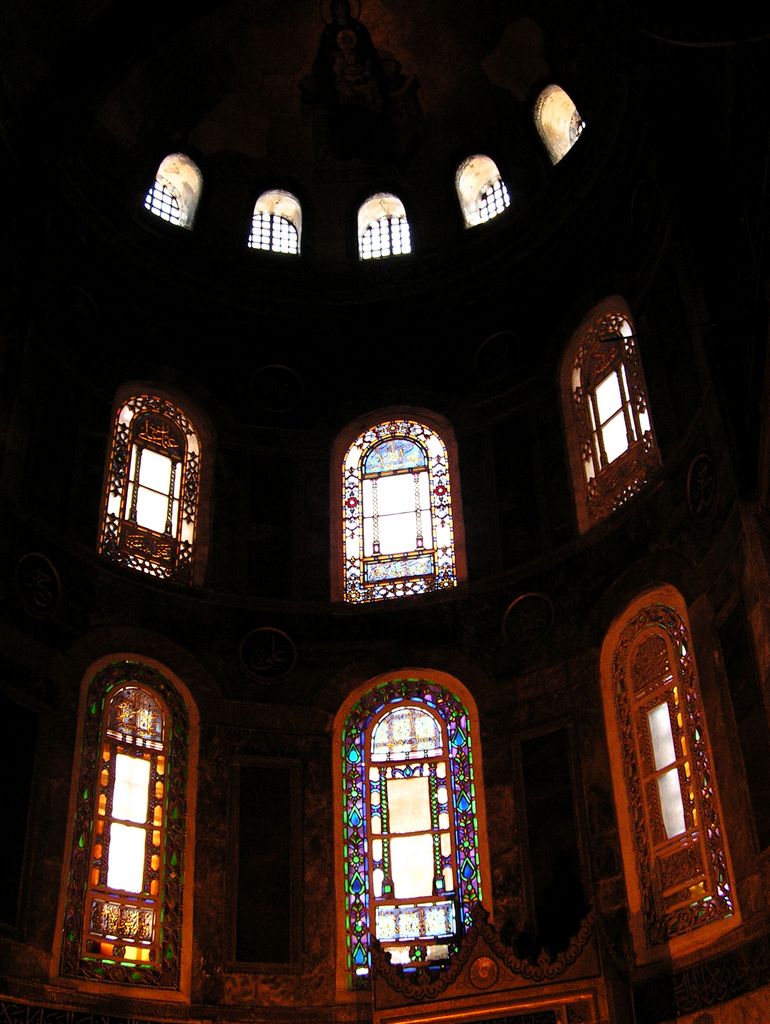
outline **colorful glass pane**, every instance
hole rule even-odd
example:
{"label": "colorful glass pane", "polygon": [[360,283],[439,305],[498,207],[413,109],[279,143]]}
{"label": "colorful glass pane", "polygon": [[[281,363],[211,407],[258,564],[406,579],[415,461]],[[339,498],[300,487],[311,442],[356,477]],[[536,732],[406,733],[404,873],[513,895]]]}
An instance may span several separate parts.
{"label": "colorful glass pane", "polygon": [[187,716],[179,695],[159,672],[141,663],[118,661],[99,671],[90,684],[86,705],[80,780],[65,914],[61,974],[91,981],[108,977],[113,982],[178,989],[180,974],[179,948],[182,934],[182,896],[187,744]]}
{"label": "colorful glass pane", "polygon": [[392,472],[413,468],[426,466],[427,462],[425,452],[420,445],[405,438],[396,437],[380,443],[374,446],[365,457],[363,470],[365,474]]}
{"label": "colorful glass pane", "polygon": [[[409,950],[397,944],[413,938],[450,940],[443,945],[428,945],[428,959],[445,959],[456,947],[456,938],[471,925],[471,906],[482,898],[471,743],[467,710],[458,698],[442,686],[424,679],[397,679],[379,685],[354,704],[345,722],[342,739],[343,835],[348,982],[351,988],[367,988],[370,970],[370,934],[374,928],[395,962],[409,963]],[[391,812],[396,814],[395,826],[415,826],[425,850],[392,849],[409,837],[394,833]],[[400,876],[409,885],[429,890],[419,901],[393,892]],[[422,864],[413,876],[406,865],[414,854]],[[429,869],[429,884],[421,875]]]}
{"label": "colorful glass pane", "polygon": [[456,586],[457,582],[448,459],[445,445],[440,436],[424,424],[411,420],[390,420],[366,429],[350,446],[344,458],[342,470],[343,547],[344,559],[344,596],[347,601],[359,603],[428,592]]}

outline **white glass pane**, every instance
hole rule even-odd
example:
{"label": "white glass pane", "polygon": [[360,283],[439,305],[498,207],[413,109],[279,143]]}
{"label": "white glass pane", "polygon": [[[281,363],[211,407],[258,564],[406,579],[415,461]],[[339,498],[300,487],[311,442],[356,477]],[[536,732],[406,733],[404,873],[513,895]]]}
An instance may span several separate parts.
{"label": "white glass pane", "polygon": [[116,758],[112,813],[113,818],[141,823],[145,823],[147,819],[148,793],[150,774],[150,764],[148,760],[118,754]]}
{"label": "white glass pane", "polygon": [[639,413],[639,421],[640,427],[642,434],[643,434],[649,431],[651,426],[648,412],[645,410]]}
{"label": "white glass pane", "polygon": [[435,756],[442,752],[442,739],[440,727],[436,719],[426,710],[412,706],[404,706],[393,710],[384,716],[374,728],[371,741],[371,752],[374,760],[396,760]]}
{"label": "white glass pane", "polygon": [[395,898],[400,899],[428,896],[433,894],[433,842],[430,834],[393,838],[390,843],[391,853],[391,865]]}
{"label": "white glass pane", "polygon": [[415,550],[417,546],[416,515],[412,512],[385,517],[381,516],[379,520],[380,544],[380,552],[386,554],[392,554]]}
{"label": "white glass pane", "polygon": [[391,779],[387,781],[387,789],[389,816],[389,829],[392,834],[427,830],[431,829],[429,790],[429,779],[420,777],[405,779]]}
{"label": "white glass pane", "polygon": [[608,464],[612,462],[628,449],[628,441],[625,418],[621,410],[602,428],[602,435]]}
{"label": "white glass pane", "polygon": [[134,892],[141,892],[143,888],[143,874],[145,855],[145,830],[137,827],[113,824],[110,830],[110,840],[107,879],[108,887]]}
{"label": "white glass pane", "polygon": [[377,868],[372,873],[372,884],[374,897],[379,899],[382,895],[382,890],[383,886],[384,874],[382,869]]}
{"label": "white glass pane", "polygon": [[666,703],[662,703],[647,713],[656,771],[672,763],[676,757],[673,737],[671,728],[668,705]]}
{"label": "white glass pane", "polygon": [[168,511],[169,499],[167,495],[162,495],[141,486],[138,490],[136,509],[136,520],[139,525],[162,534],[165,530]]}
{"label": "white glass pane", "polygon": [[617,374],[613,371],[596,387],[595,392],[600,422],[604,423],[616,412],[621,408],[622,403]]}
{"label": "white glass pane", "polygon": [[[415,509],[415,480],[411,473],[378,479],[377,486],[380,515],[409,511]],[[418,476],[428,476],[424,472]]]}
{"label": "white glass pane", "polygon": [[142,449],[140,468],[139,483],[144,486],[165,494],[169,494],[170,486],[172,461],[167,457],[148,449]]}
{"label": "white glass pane", "polygon": [[658,790],[664,826],[667,837],[671,838],[684,832],[685,826],[684,808],[682,799],[677,768],[673,768],[658,778]]}

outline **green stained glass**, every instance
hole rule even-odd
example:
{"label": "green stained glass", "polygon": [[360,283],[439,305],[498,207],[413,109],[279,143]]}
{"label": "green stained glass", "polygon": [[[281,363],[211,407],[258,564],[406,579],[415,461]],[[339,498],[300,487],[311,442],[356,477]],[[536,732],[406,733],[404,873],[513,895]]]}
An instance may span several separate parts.
{"label": "green stained glass", "polygon": [[[397,931],[405,943],[414,918],[432,920],[439,915],[437,899],[457,901],[456,929],[463,930],[471,925],[471,906],[482,898],[478,867],[478,841],[467,711],[453,693],[430,681],[411,678],[388,681],[365,694],[350,711],[343,734],[346,740],[342,755],[345,840],[344,881],[347,947],[355,952],[349,961],[349,983],[352,988],[368,988],[369,934],[376,927],[381,927],[385,936],[399,920]],[[399,822],[409,822],[416,812],[421,822],[417,832],[430,838],[426,849],[429,860],[423,901],[404,908],[403,922],[397,913],[403,898],[393,898],[397,870],[402,878],[411,877],[411,868],[403,866],[414,859],[407,831],[399,842],[406,843],[396,861],[391,854],[389,800],[399,800]],[[423,815],[403,804],[405,794],[422,794],[426,808]],[[441,835],[453,835],[451,854],[442,854]],[[355,748],[360,760],[352,765],[348,753]],[[371,874],[375,866],[381,877],[376,888]],[[446,880],[453,879],[454,889],[447,892]],[[366,814],[360,799],[367,792]],[[441,764],[441,779],[435,776]],[[399,784],[393,789],[387,779]],[[424,843],[415,850],[426,851]],[[441,803],[436,794],[442,788]],[[400,836],[398,825],[393,835]]]}

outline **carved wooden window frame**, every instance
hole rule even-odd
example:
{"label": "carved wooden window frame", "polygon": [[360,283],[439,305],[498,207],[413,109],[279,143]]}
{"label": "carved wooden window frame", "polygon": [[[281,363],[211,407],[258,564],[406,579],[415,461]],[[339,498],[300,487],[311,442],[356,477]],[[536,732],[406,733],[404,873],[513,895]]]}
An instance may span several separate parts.
{"label": "carved wooden window frame", "polygon": [[[728,849],[722,827],[715,773],[686,613],[680,595],[670,586],[637,599],[607,633],[601,657],[605,718],[612,760],[614,792],[621,821],[621,836],[631,916],[632,933],[640,960],[648,959],[661,944],[674,943],[680,949],[698,942],[696,931],[707,926],[733,927],[738,917]],[[660,797],[659,776],[666,771],[677,777],[684,827],[671,835],[666,827]],[[656,766],[650,713],[666,706],[674,756],[668,765]]]}
{"label": "carved wooden window frame", "polygon": [[[567,441],[579,529],[583,532],[613,513],[646,487],[659,468],[660,456],[649,407],[646,385],[633,322],[624,301],[616,296],[598,306],[574,335],[562,362],[562,395]],[[624,419],[627,446],[621,454],[610,461],[604,449],[603,426],[598,423],[597,389],[615,375],[622,402],[619,413]]]}
{"label": "carved wooden window frame", "polygon": [[[195,726],[182,695],[166,674],[154,665],[124,657],[106,661],[93,674],[84,694],[79,763],[74,781],[69,867],[65,885],[59,956],[59,976],[88,984],[130,986],[137,990],[183,990],[189,988],[190,934],[191,895],[183,891],[187,868],[186,846],[194,841],[194,805],[189,774],[194,768],[192,737]],[[115,776],[114,767],[118,753],[126,753],[150,761],[145,860],[141,892],[112,890],[107,882],[107,863]],[[144,695],[159,708],[164,717],[162,739],[143,736],[139,730],[115,728],[117,703],[130,691]],[[137,919],[144,915],[153,921],[147,943],[150,958],[142,962],[130,958],[129,946],[137,944]],[[103,930],[98,905],[109,904],[117,924],[112,932]]]}
{"label": "carved wooden window frame", "polygon": [[[201,417],[196,413],[196,426],[180,403],[168,396],[149,390],[126,391],[122,388],[115,405],[110,450],[106,465],[98,549],[101,556],[109,561],[153,577],[183,584],[203,583],[209,507],[205,490],[212,455],[208,431],[200,429]],[[171,464],[166,523],[164,531],[157,531],[137,522],[138,467],[143,452],[156,452],[168,458]]]}

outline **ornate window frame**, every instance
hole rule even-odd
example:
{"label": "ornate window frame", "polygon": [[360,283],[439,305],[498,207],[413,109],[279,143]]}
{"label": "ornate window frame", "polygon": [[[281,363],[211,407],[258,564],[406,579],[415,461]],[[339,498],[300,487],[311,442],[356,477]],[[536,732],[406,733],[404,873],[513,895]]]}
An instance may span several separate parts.
{"label": "ornate window frame", "polygon": [[[334,504],[331,518],[333,563],[332,598],[358,604],[455,588],[466,575],[466,569],[456,444],[453,432],[445,420],[425,410],[399,407],[378,410],[349,424],[336,440],[333,448],[331,470],[331,490]],[[365,515],[373,499],[368,486],[380,478],[393,475],[394,471],[367,472],[366,459],[377,447],[389,441],[403,442],[423,452],[423,462],[412,475],[421,498],[415,502],[417,545],[413,550],[388,555],[376,553],[374,541],[369,553],[367,519],[376,524],[376,502],[372,517]],[[400,566],[404,570],[399,576],[392,572]]]}
{"label": "ornate window frame", "polygon": [[733,875],[722,819],[714,767],[685,603],[677,590],[666,584],[638,596],[610,626],[602,648],[601,671],[605,724],[610,750],[613,788],[620,824],[620,835],[633,941],[639,962],[656,960],[666,946],[674,956],[711,941],[715,935],[740,923]]}
{"label": "ornate window frame", "polygon": [[[450,958],[464,932],[472,925],[471,909],[483,900],[491,908],[491,878],[486,837],[486,818],[478,714],[471,694],[457,679],[437,670],[410,668],[376,677],[353,692],[338,711],[334,725],[335,867],[337,898],[337,990],[367,991],[371,983],[371,926],[379,904],[398,907],[399,901],[385,892],[379,900],[373,895],[373,872],[384,867],[382,859],[376,862],[369,821],[378,800],[383,801],[381,771],[387,760],[373,760],[370,749],[373,731],[391,709],[412,706],[426,710],[439,724],[446,741],[446,752],[440,756],[447,760],[451,809],[448,814],[452,832],[451,853],[440,857],[437,836],[435,857],[454,871],[455,891],[446,895],[455,906],[457,932],[447,943]],[[408,954],[411,963],[424,963],[428,941],[417,939]],[[434,831],[438,831],[439,806],[432,807]],[[419,759],[418,770],[425,770],[429,757]]]}
{"label": "ornate window frame", "polygon": [[[81,697],[75,765],[70,802],[70,824],[53,963],[58,981],[68,981],[96,992],[111,984],[151,998],[161,988],[167,998],[189,998],[192,928],[195,827],[195,775],[197,768],[198,715],[185,687],[165,666],[134,654],[113,655],[102,659],[87,671]],[[143,878],[136,890],[122,890],[108,884],[109,842],[111,834],[117,758],[122,753],[149,764],[146,819],[141,826],[146,832]],[[136,727],[145,706],[158,708],[165,721],[162,730]],[[121,698],[143,695],[139,714],[122,714]],[[145,946],[144,958],[131,951]]]}
{"label": "ornate window frame", "polygon": [[[617,295],[600,303],[575,332],[562,361],[561,384],[563,412],[579,530],[583,532],[612,513],[645,488],[660,465],[660,456],[650,413],[645,380],[632,318],[625,302]],[[603,420],[602,401],[599,390],[611,384],[617,395],[617,405],[610,403],[612,413]],[[612,421],[622,425],[623,439],[613,452],[609,450],[608,437]]]}
{"label": "ornate window frame", "polygon": [[[179,583],[201,585],[204,579],[208,537],[210,469],[212,463],[211,436],[200,413],[195,411],[195,425],[188,411],[190,404],[149,385],[125,385],[119,390],[113,409],[111,442],[105,470],[98,551],[103,558],[150,576]],[[143,525],[137,512],[138,497],[143,487],[141,476],[141,459],[144,452],[151,452],[169,463],[168,495],[156,497],[166,501],[166,520],[162,531]]]}

